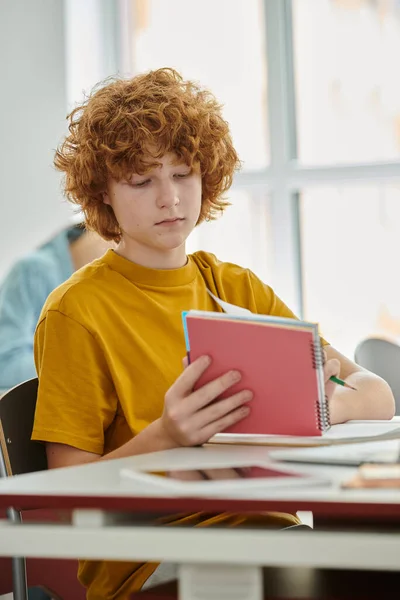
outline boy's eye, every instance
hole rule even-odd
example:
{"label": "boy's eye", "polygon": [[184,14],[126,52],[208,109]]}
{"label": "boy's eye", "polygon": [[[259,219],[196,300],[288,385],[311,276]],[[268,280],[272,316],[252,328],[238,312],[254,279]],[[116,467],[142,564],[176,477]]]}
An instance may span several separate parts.
{"label": "boy's eye", "polygon": [[179,173],[175,174],[175,177],[180,179],[183,178],[188,177],[191,173],[191,171],[189,171],[185,173]]}
{"label": "boy's eye", "polygon": [[150,179],[148,179],[138,182],[132,182],[132,184],[130,184],[134,187],[143,187],[150,182]]}

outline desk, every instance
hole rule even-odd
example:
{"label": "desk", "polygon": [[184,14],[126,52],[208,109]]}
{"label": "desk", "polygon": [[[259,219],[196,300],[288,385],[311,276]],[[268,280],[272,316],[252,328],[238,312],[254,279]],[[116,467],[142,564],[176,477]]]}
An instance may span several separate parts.
{"label": "desk", "polygon": [[[262,566],[280,566],[358,569],[393,571],[400,570],[400,490],[342,490],[339,485],[356,471],[351,467],[328,467],[333,486],[302,488],[241,490],[215,498],[175,497],[157,487],[120,479],[119,471],[123,467],[147,468],[162,470],[197,467],[201,461],[204,468],[216,467],[228,460],[236,460],[237,466],[268,461],[268,449],[264,447],[209,446],[202,448],[185,448],[81,466],[14,477],[0,482],[0,508],[11,506],[25,509],[43,507],[73,510],[73,524],[14,524],[0,521],[0,556],[18,555],[47,557],[127,560],[166,561],[187,565],[217,565],[223,571],[233,567],[235,574],[246,568],[257,570]],[[261,529],[195,529],[159,527],[151,523],[137,522],[134,517],[142,513],[193,512],[201,510],[211,512],[312,511],[316,520],[324,524],[313,531],[277,531]],[[326,473],[326,467],[302,464],[303,473]],[[356,531],[351,527],[356,519],[358,524]],[[188,592],[182,599],[191,598]],[[371,529],[371,522],[379,526]]]}

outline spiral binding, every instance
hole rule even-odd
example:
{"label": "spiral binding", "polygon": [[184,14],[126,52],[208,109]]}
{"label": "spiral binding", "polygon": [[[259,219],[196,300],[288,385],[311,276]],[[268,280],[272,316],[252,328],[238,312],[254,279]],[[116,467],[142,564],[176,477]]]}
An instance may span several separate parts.
{"label": "spiral binding", "polygon": [[[322,407],[317,401],[316,408],[317,426],[321,431],[325,431],[330,425],[330,416],[328,399],[325,394]],[[321,344],[319,340],[317,341],[312,340],[310,343],[310,347],[311,355],[312,365],[314,369],[318,369],[323,367],[325,362],[324,357],[323,349]]]}
{"label": "spiral binding", "polygon": [[317,423],[318,427],[321,431],[325,431],[330,425],[330,418],[329,405],[327,400],[327,396],[325,394],[324,399],[324,405],[325,409],[323,413],[321,410],[321,407],[318,402],[316,408],[317,418]]}

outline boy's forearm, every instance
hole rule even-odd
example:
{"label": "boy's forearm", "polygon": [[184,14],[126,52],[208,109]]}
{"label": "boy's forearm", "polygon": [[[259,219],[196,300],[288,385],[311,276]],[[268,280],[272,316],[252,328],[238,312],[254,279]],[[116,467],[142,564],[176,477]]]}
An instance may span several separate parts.
{"label": "boy's forearm", "polygon": [[338,386],[330,402],[330,415],[332,424],[345,422],[350,420],[359,419],[390,419],[394,416],[395,410],[395,403],[392,391],[388,384],[381,378],[367,371],[357,371],[346,377],[346,382],[355,387],[356,391],[344,387]]}
{"label": "boy's forearm", "polygon": [[174,448],[178,446],[172,439],[167,436],[159,419],[152,423],[136,436],[117,449],[101,457],[100,460],[104,460],[122,458],[142,454],[160,451]]}

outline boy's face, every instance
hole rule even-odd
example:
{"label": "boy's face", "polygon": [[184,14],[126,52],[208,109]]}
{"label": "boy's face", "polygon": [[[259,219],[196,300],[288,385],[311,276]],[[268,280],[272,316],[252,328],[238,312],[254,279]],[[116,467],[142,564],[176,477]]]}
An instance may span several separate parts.
{"label": "boy's face", "polygon": [[144,175],[134,174],[129,181],[122,181],[109,180],[108,191],[104,196],[104,202],[112,207],[122,232],[121,244],[125,247],[127,257],[148,266],[156,266],[162,255],[181,253],[185,256],[185,241],[197,222],[200,214],[202,190],[201,175],[197,168],[192,169],[184,163],[174,164],[175,154],[168,154],[158,161],[161,165],[153,168]]}

